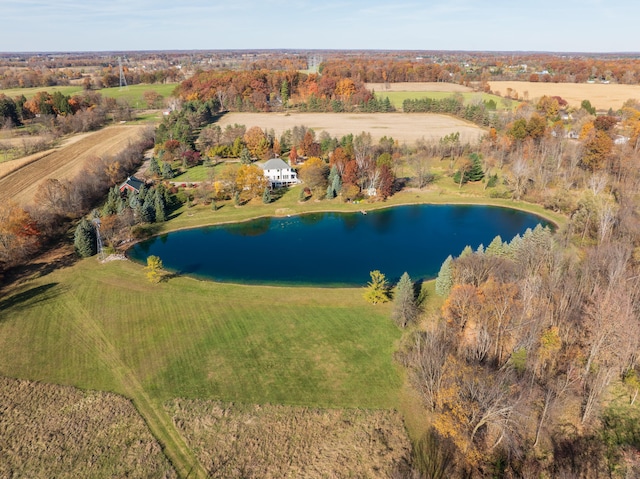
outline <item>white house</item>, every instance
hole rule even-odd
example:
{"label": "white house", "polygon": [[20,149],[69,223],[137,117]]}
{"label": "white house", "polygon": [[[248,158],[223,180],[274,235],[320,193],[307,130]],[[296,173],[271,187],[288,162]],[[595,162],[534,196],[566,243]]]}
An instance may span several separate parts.
{"label": "white house", "polygon": [[285,162],[279,158],[273,158],[261,165],[265,176],[269,181],[270,187],[275,187],[288,186],[299,183],[300,181],[297,177],[297,173]]}

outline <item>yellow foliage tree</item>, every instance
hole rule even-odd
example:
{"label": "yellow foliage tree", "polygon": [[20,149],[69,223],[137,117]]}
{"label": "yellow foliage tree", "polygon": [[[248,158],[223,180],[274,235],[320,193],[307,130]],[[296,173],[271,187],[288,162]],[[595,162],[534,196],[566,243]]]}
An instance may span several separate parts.
{"label": "yellow foliage tree", "polygon": [[145,267],[146,273],[149,282],[155,283],[159,283],[164,275],[162,274],[163,265],[161,260],[158,256],[150,255],[147,259],[147,266]]}
{"label": "yellow foliage tree", "polygon": [[268,181],[264,175],[263,170],[255,165],[252,164],[248,165],[241,165],[236,176],[236,185],[237,189],[244,198],[251,199],[261,197],[265,189],[268,185]]}

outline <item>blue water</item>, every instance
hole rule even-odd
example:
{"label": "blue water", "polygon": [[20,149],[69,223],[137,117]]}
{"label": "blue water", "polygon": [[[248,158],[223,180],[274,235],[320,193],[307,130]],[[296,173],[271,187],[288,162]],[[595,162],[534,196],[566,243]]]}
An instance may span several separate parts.
{"label": "blue water", "polygon": [[295,217],[258,219],[253,221],[172,232],[135,245],[129,252],[130,258],[144,263],[149,255],[160,256],[166,269],[182,274],[219,281],[253,284],[294,284],[336,286],[359,286],[367,283],[370,270],[381,270],[390,281],[396,281],[406,270],[413,280],[434,278],[447,255],[457,256],[467,244],[476,249],[481,243],[486,247],[497,234],[507,240],[545,221],[537,216],[512,209],[472,205],[412,205],[384,209],[367,213],[314,213]]}

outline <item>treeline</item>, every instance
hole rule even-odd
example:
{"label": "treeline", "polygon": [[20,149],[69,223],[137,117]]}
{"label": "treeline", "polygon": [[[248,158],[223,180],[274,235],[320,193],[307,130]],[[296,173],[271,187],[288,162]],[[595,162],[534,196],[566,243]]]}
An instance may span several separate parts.
{"label": "treeline", "polygon": [[85,214],[98,204],[104,197],[108,189],[122,181],[142,163],[144,150],[153,147],[153,131],[147,131],[141,139],[131,144],[115,156],[95,158],[72,180],[47,179],[37,189],[33,204],[23,207],[13,203],[0,205],[0,275],[11,267],[23,264],[26,260],[56,241],[66,234],[73,221]]}
{"label": "treeline", "polygon": [[425,82],[453,82],[454,75],[458,77],[461,70],[461,64],[456,62],[436,63],[424,60],[390,59],[383,59],[369,58],[364,54],[354,58],[330,58],[323,62],[320,69],[321,74],[336,78],[349,78],[368,83]]}
{"label": "treeline", "polygon": [[127,120],[132,119],[132,108],[125,102],[119,101],[114,98],[105,98],[97,92],[89,91],[70,96],[59,92],[50,93],[46,91],[36,93],[29,101],[23,94],[13,99],[0,93],[0,123],[5,129],[20,126],[30,121],[37,123],[54,134],[64,134],[91,131],[103,125],[106,121],[109,114],[114,121]]}
{"label": "treeline", "polygon": [[448,97],[440,99],[427,98],[413,99],[407,99],[403,101],[403,111],[410,113],[420,112],[423,113],[442,113],[451,114],[485,127],[500,125],[500,118],[495,114],[496,106],[494,101],[464,105],[464,98],[460,95],[452,95]]}
{"label": "treeline", "polygon": [[177,91],[180,98],[187,101],[214,101],[222,111],[279,111],[287,107],[297,108],[303,111],[352,111],[360,109],[367,111],[389,111],[393,109],[389,102],[375,100],[372,92],[366,89],[363,81],[329,74],[305,74],[295,71],[252,70],[248,71],[223,72],[215,71],[200,72],[182,83]]}
{"label": "treeline", "polygon": [[617,237],[588,249],[579,257],[566,249],[564,237],[539,227],[506,243],[498,237],[485,248],[467,249],[457,258],[445,260],[436,282],[436,291],[447,298],[440,312],[428,318],[428,327],[409,335],[399,356],[430,415],[431,428],[417,447],[418,463],[428,477],[636,477],[638,464],[625,462],[634,449],[640,448],[638,424],[620,422],[614,410],[603,410],[606,393],[614,381],[619,381],[628,392],[627,403],[638,395],[640,336],[640,266],[628,242]]}
{"label": "treeline", "polygon": [[[106,65],[95,73],[90,75],[83,73],[83,68],[73,69],[67,68],[61,69],[44,66],[38,69],[30,68],[0,68],[0,89],[66,86],[83,81],[86,88],[105,88],[116,87],[120,85],[119,65]],[[173,83],[184,80],[184,73],[176,68],[169,68],[142,70],[133,70],[124,65],[123,72],[128,85],[140,84]]]}

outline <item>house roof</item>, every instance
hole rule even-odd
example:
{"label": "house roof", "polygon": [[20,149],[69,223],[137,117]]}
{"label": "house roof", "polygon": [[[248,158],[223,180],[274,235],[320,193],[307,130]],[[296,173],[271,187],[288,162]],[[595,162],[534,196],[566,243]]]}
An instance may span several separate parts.
{"label": "house roof", "polygon": [[133,188],[137,191],[139,191],[142,186],[145,185],[143,181],[133,176],[129,176],[126,181],[120,185],[119,189],[121,190],[124,186],[129,186]]}
{"label": "house roof", "polygon": [[274,169],[277,170],[290,169],[291,167],[285,162],[282,159],[278,158],[272,158],[262,165],[261,166],[263,170],[270,170]]}

